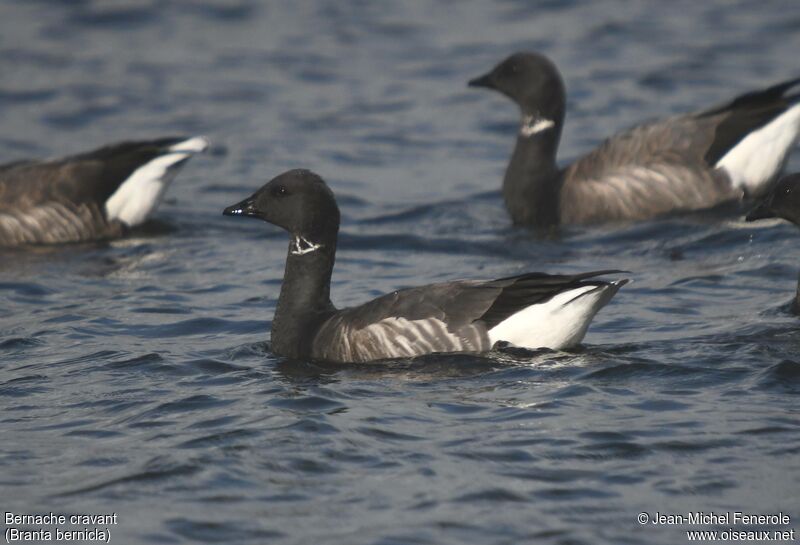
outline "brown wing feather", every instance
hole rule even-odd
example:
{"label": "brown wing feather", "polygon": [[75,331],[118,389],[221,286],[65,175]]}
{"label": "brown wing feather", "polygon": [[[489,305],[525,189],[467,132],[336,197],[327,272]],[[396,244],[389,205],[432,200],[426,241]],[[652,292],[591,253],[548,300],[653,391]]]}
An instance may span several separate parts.
{"label": "brown wing feather", "polygon": [[741,198],[742,192],[732,188],[726,175],[709,167],[703,158],[714,137],[714,126],[718,119],[709,117],[699,121],[693,116],[677,116],[634,127],[607,140],[599,147],[567,168],[564,172],[561,201],[561,219],[568,223],[588,223],[612,220],[639,220],[674,211],[708,208],[725,201]]}
{"label": "brown wing feather", "polygon": [[489,309],[502,288],[474,281],[461,281],[396,291],[359,306],[341,310],[324,323],[315,337],[312,349],[313,357],[338,361],[365,361],[394,357],[408,357],[435,352],[481,351],[490,348],[485,326],[481,323],[472,323]]}
{"label": "brown wing feather", "polygon": [[488,330],[516,312],[530,305],[545,301],[559,293],[584,285],[600,285],[606,282],[589,280],[593,277],[619,271],[595,271],[576,275],[552,275],[541,273],[531,273],[484,282],[461,281],[430,285],[394,292],[360,306],[338,311],[321,326],[313,341],[312,354],[315,358],[338,361],[366,361],[388,358],[408,357],[437,352],[477,352],[491,349]]}

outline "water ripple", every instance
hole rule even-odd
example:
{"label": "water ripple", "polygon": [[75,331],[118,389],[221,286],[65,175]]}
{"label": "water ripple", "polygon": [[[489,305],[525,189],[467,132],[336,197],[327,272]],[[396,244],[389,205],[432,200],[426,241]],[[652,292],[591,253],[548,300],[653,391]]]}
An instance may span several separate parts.
{"label": "water ripple", "polygon": [[[207,134],[215,146],[183,167],[152,220],[118,241],[0,251],[0,487],[13,512],[119,512],[114,539],[121,543],[411,543],[674,544],[673,531],[632,532],[632,516],[641,511],[679,512],[690,501],[706,510],[786,510],[796,493],[800,328],[791,307],[799,268],[797,228],[784,222],[744,223],[742,204],[646,222],[540,230],[511,225],[499,187],[514,143],[518,114],[506,97],[467,88],[465,83],[516,49],[539,49],[557,61],[569,91],[559,162],[580,156],[615,131],[645,119],[709,107],[748,89],[789,78],[797,57],[800,7],[775,0],[672,4],[571,0],[480,2],[257,2],[253,0],[39,2],[2,2],[0,163],[76,153],[112,142],[175,134]],[[223,217],[220,212],[283,170],[299,166],[321,172],[337,195],[343,221],[331,294],[336,305],[353,305],[396,289],[458,278],[497,278],[530,271],[564,272],[623,268],[633,280],[596,317],[581,347],[565,352],[499,346],[483,356],[443,354],[363,365],[335,365],[276,357],[268,336],[285,266],[287,235],[275,226]],[[789,171],[800,170],[797,153],[789,156]]]}

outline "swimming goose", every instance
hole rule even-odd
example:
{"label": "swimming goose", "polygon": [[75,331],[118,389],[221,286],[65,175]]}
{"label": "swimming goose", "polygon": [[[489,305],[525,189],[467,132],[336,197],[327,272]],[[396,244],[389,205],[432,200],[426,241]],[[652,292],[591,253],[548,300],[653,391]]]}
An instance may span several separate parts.
{"label": "swimming goose", "polygon": [[573,275],[554,275],[532,273],[489,281],[455,281],[396,291],[355,307],[337,310],[330,300],[330,281],[334,264],[340,215],[333,193],[319,176],[307,170],[291,170],[276,177],[247,199],[224,209],[223,214],[258,218],[289,231],[290,239],[284,277],[272,326],[271,346],[274,354],[297,359],[304,358],[342,362],[363,362],[391,358],[406,358],[430,353],[475,352],[489,351],[498,340],[529,348],[546,347],[560,350],[581,342],[593,317],[628,280],[602,281],[593,278],[616,271],[599,271]]}
{"label": "swimming goose", "polygon": [[196,153],[204,151],[209,145],[204,137],[178,137],[146,141],[118,143],[78,155],[42,161],[20,161],[0,166],[0,245],[5,247],[38,244],[52,244],[114,238],[123,235],[128,229],[144,222],[157,208],[167,187],[183,163]]}
{"label": "swimming goose", "polygon": [[[800,226],[800,173],[795,173],[784,177],[778,181],[776,185],[752,211],[746,217],[746,221],[754,221],[769,218],[781,218]],[[800,279],[792,307],[795,313],[800,312]]]}
{"label": "swimming goose", "polygon": [[746,221],[752,221],[768,218],[781,218],[800,226],[800,173],[795,173],[782,177],[767,195],[747,214]]}
{"label": "swimming goose", "polygon": [[611,137],[590,153],[563,169],[556,165],[556,154],[565,115],[565,88],[556,66],[545,56],[535,53],[516,53],[499,64],[490,72],[469,82],[469,86],[493,89],[507,96],[520,107],[522,119],[514,150],[503,181],[504,200],[514,223],[541,226],[560,224],[584,224],[608,221],[641,220],[671,212],[708,208],[724,202],[763,194],[783,168],[800,129],[800,95],[795,90],[800,78],[742,95],[725,104],[701,112],[674,116],[641,124]]}

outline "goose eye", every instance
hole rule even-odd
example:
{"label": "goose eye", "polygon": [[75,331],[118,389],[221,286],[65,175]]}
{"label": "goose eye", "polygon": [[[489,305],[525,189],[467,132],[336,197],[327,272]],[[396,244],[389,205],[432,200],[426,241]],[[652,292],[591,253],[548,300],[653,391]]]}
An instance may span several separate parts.
{"label": "goose eye", "polygon": [[508,64],[503,67],[500,73],[501,76],[507,78],[513,77],[518,74],[519,70],[519,66],[516,64]]}
{"label": "goose eye", "polygon": [[277,185],[279,186],[274,187],[272,191],[272,195],[276,197],[280,197],[284,196],[288,194],[286,187],[282,185]]}

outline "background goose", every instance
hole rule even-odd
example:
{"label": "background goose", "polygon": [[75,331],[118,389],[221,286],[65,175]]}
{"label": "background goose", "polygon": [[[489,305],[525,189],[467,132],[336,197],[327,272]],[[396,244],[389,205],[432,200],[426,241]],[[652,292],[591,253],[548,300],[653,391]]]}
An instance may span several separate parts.
{"label": "background goose", "polygon": [[[800,173],[795,173],[782,178],[764,198],[746,217],[746,221],[754,221],[769,218],[781,218],[789,221],[800,227]],[[800,279],[792,308],[795,313],[800,312]]]}
{"label": "background goose", "polygon": [[470,86],[494,89],[511,98],[521,108],[522,122],[512,156],[503,181],[503,192],[506,205],[515,223],[544,226],[561,223],[580,224],[620,220],[639,220],[674,211],[704,209],[726,201],[759,195],[765,192],[782,169],[800,130],[800,93],[791,94],[800,78],[742,95],[723,105],[696,113],[675,116],[638,125],[609,138],[601,146],[562,170],[556,165],[556,154],[565,115],[565,88],[558,70],[548,58],[536,53],[516,53],[496,66],[491,72],[469,82]]}
{"label": "background goose", "polygon": [[292,170],[277,176],[250,197],[225,209],[222,214],[259,218],[287,230],[291,236],[283,282],[272,326],[272,349],[277,354],[294,358],[308,358],[344,362],[362,362],[387,358],[403,358],[438,352],[480,352],[490,350],[497,340],[531,348],[547,347],[557,349],[568,347],[581,341],[593,317],[628,280],[607,282],[591,278],[616,271],[600,271],[568,276],[533,273],[490,281],[456,281],[396,291],[359,306],[337,311],[330,299],[330,280],[334,264],[340,215],[333,193],[319,176],[307,170]]}
{"label": "background goose", "polygon": [[79,155],[44,161],[21,161],[0,166],[0,246],[65,243],[119,237],[128,229],[144,222],[157,209],[166,188],[177,173],[180,166],[194,154],[204,151],[209,145],[204,137],[176,137],[147,141],[118,143]]}

